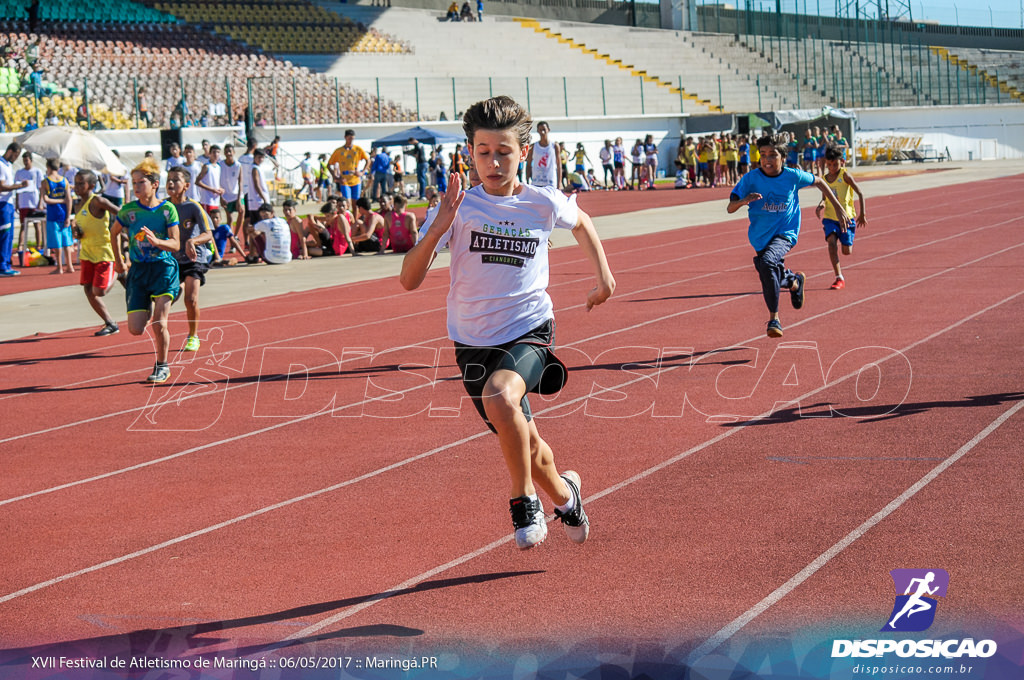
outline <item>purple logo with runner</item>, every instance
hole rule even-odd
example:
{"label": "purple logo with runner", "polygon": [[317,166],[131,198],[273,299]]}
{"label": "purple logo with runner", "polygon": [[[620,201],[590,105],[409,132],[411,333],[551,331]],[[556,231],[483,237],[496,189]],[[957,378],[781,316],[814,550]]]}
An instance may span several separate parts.
{"label": "purple logo with runner", "polygon": [[937,597],[945,597],[949,582],[949,573],[941,569],[894,569],[890,573],[894,583],[896,594],[894,606],[887,623],[880,631],[918,632],[928,629],[933,623],[938,604]]}

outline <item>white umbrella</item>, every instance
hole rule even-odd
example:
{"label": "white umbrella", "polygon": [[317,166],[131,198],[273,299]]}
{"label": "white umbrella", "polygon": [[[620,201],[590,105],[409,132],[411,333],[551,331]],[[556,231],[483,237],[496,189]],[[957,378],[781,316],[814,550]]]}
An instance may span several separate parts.
{"label": "white umbrella", "polygon": [[108,172],[115,175],[124,175],[128,170],[105,143],[92,133],[81,128],[70,126],[46,126],[22,134],[16,140],[27,150],[46,158],[58,158],[76,168],[93,170],[97,172]]}

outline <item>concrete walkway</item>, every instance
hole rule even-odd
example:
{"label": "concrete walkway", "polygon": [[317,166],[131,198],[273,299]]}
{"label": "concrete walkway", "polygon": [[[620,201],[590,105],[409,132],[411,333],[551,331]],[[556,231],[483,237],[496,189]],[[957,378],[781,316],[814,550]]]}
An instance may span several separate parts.
{"label": "concrete walkway", "polygon": [[[207,317],[213,307],[289,293],[388,277],[397,277],[401,267],[402,256],[389,254],[384,256],[325,258],[279,266],[261,265],[214,271],[202,291],[202,307]],[[0,341],[85,327],[98,327],[102,324],[88,305],[80,286],[75,285],[0,296]],[[743,219],[745,210],[728,216],[724,200],[717,200],[683,206],[652,209],[630,213],[629,220],[616,215],[594,218],[597,229],[604,240]],[[890,177],[862,183],[867,198],[886,196],[945,186],[952,186],[1024,173],[1024,161],[976,161],[967,163],[929,165],[927,169],[940,169],[944,171]],[[125,318],[123,290],[116,283],[107,303],[119,322]],[[854,170],[855,177],[888,171],[906,171],[910,166],[879,166]],[[575,246],[571,233],[559,231],[553,239],[555,247]],[[448,267],[448,253],[441,253],[433,268]],[[184,312],[180,303],[174,307],[174,313]],[[813,205],[814,196],[805,199],[805,205]]]}

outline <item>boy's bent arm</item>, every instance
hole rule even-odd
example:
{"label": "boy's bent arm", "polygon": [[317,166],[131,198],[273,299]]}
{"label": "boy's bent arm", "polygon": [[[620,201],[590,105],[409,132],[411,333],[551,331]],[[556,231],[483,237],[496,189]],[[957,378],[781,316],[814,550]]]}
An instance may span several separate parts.
{"label": "boy's bent arm", "polygon": [[847,172],[846,178],[852,190],[858,195],[859,205],[859,211],[856,220],[858,226],[863,226],[867,223],[866,214],[866,199],[861,189],[856,181]]}
{"label": "boy's bent arm", "polygon": [[572,230],[573,235],[594,267],[597,278],[597,286],[590,291],[587,297],[587,311],[606,301],[614,292],[616,285],[615,280],[610,270],[604,250],[591,218],[581,209],[578,214],[578,220],[576,225]]}
{"label": "boy's bent arm", "polygon": [[119,237],[122,231],[122,224],[115,219],[110,228],[111,241],[114,258],[114,263],[115,271],[119,273],[124,272],[124,263],[121,245],[121,241]]}
{"label": "boy's bent arm", "polygon": [[436,256],[435,250],[444,231],[438,232],[434,230],[432,226],[420,241],[415,244],[404,256],[400,276],[400,284],[407,290],[411,291],[417,289],[422,283]]}
{"label": "boy's bent arm", "polygon": [[730,201],[727,207],[727,212],[730,214],[734,213],[742,207],[747,205],[762,198],[761,194],[753,192],[742,198],[730,198]]}

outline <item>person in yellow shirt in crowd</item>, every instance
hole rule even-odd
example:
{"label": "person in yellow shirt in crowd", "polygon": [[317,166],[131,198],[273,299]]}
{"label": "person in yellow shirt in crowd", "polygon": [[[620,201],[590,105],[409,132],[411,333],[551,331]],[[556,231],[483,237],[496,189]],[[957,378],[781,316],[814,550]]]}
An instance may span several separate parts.
{"label": "person in yellow shirt in crowd", "polygon": [[328,167],[330,168],[339,192],[344,197],[356,201],[361,195],[361,189],[363,174],[368,169],[370,162],[369,156],[364,149],[353,144],[355,132],[349,128],[345,133],[345,141],[344,145],[336,149],[328,160]]}

